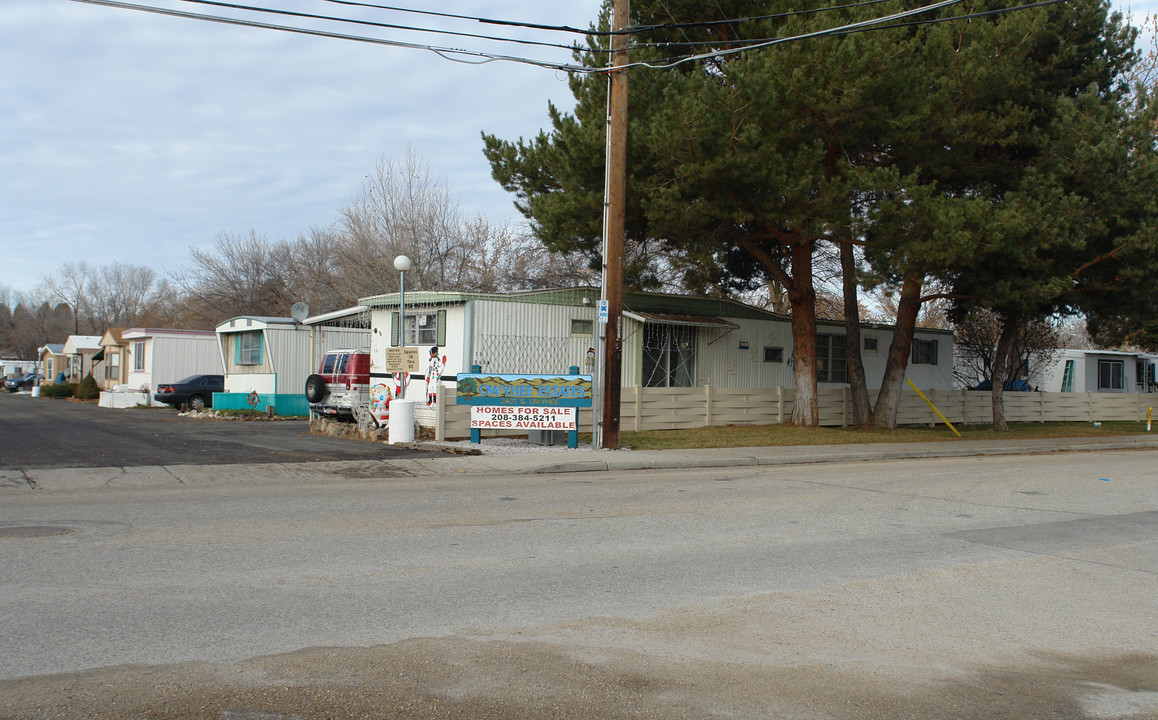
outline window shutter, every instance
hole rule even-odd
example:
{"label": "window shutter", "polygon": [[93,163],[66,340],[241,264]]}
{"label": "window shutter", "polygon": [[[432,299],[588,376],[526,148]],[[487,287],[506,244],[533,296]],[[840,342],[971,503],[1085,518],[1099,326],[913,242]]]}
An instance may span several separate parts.
{"label": "window shutter", "polygon": [[931,364],[936,365],[938,364],[938,340],[933,340],[930,342],[931,352]]}
{"label": "window shutter", "polygon": [[259,332],[257,336],[258,343],[257,344],[257,364],[259,365],[263,364],[263,354],[264,332]]}
{"label": "window shutter", "polygon": [[234,364],[238,367],[241,363],[241,340],[242,336],[239,332],[232,335],[234,346]]}
{"label": "window shutter", "polygon": [[445,309],[438,310],[437,320],[436,344],[441,348],[445,347],[446,339],[446,322],[447,314]]}
{"label": "window shutter", "polygon": [[399,328],[399,313],[393,312],[391,315],[390,347],[395,347],[400,345],[399,340],[400,335]]}

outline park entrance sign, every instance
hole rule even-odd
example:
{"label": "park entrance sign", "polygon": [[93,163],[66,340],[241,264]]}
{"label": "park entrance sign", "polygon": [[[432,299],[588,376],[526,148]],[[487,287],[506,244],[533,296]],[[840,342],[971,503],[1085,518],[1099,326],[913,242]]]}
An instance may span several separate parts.
{"label": "park entrance sign", "polygon": [[527,375],[474,373],[457,375],[456,404],[471,406],[471,442],[480,443],[482,429],[547,430],[567,430],[569,447],[577,447],[577,422],[578,408],[592,408],[592,376],[578,374],[576,367],[572,375]]}

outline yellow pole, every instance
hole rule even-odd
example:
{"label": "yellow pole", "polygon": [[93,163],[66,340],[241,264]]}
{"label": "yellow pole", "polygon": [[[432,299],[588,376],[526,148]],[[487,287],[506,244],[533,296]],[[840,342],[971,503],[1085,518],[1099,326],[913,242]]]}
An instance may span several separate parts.
{"label": "yellow pole", "polygon": [[906,378],[907,382],[913,389],[928,405],[947,426],[959,437],[961,437],[960,433],[919,389],[910,378]]}
{"label": "yellow pole", "polygon": [[1147,432],[1151,432],[1151,426],[1152,406],[1148,407],[1147,418]]}

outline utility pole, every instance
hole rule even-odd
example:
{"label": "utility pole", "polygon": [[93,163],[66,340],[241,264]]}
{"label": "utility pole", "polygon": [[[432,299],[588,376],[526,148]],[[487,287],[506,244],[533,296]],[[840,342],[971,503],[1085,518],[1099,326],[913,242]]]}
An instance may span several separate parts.
{"label": "utility pole", "polygon": [[620,416],[622,361],[622,350],[620,334],[623,305],[623,256],[625,241],[628,84],[627,64],[628,60],[628,36],[622,33],[629,25],[629,0],[614,0],[612,28],[616,33],[611,37],[612,68],[622,68],[610,71],[607,179],[608,192],[606,232],[604,239],[604,296],[608,304],[608,318],[605,327],[602,411],[602,448],[618,449],[620,445]]}

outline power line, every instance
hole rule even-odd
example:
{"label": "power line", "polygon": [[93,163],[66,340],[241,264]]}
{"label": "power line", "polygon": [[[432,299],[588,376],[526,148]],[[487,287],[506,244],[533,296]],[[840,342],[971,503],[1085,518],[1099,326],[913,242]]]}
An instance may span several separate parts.
{"label": "power line", "polygon": [[[222,24],[273,30],[318,37],[324,37],[387,46],[429,51],[454,62],[469,64],[484,64],[497,61],[507,61],[567,72],[590,72],[590,68],[564,63],[559,63],[457,48],[444,47],[303,28],[175,10],[112,0],[71,0],[80,3],[151,13],[168,16],[200,20]],[[475,57],[479,60],[466,60],[455,56]]]}
{"label": "power line", "polygon": [[[824,36],[843,36],[863,32],[911,27],[972,19],[1047,6],[1066,2],[1069,0],[1043,0],[1035,3],[972,13],[944,17],[845,30],[824,31]],[[651,47],[660,49],[682,47],[694,47],[717,44],[724,42],[729,45],[747,46],[757,44],[774,43],[782,39],[774,38],[758,38],[756,39],[736,39],[724,41],[712,40],[681,42],[666,42],[636,43],[631,46],[637,48]],[[674,59],[662,62],[670,62]]]}
{"label": "power line", "polygon": [[421,15],[463,20],[488,24],[544,30],[565,32],[583,35],[606,36],[618,34],[612,31],[586,30],[569,26],[540,24],[464,15],[382,5],[351,0],[321,0],[323,1],[341,5],[379,9],[403,13],[411,13]]}
{"label": "power line", "polygon": [[826,36],[846,31],[850,31],[860,28],[868,29],[890,21],[904,18],[956,4],[965,0],[942,0],[934,4],[900,12],[890,15],[818,31],[768,40],[743,47],[720,50],[688,56],[675,61],[662,63],[644,62],[630,63],[622,67],[608,68],[609,72],[635,67],[645,67],[653,69],[669,69],[685,63],[734,55],[751,50],[759,49],[789,42]]}
{"label": "power line", "polygon": [[[226,24],[394,47],[428,51],[453,62],[477,65],[500,61],[511,62],[571,73],[602,73],[637,67],[667,69],[698,60],[714,59],[794,41],[942,22],[956,21],[1061,3],[1068,0],[1046,0],[1031,4],[964,15],[902,23],[890,22],[957,4],[964,0],[942,0],[933,4],[880,17],[798,35],[758,40],[728,42],[742,46],[657,61],[646,61],[611,67],[601,66],[594,67],[479,51],[355,35],[175,10],[114,0],[71,0],[81,3]],[[214,0],[183,0],[236,9],[250,9],[245,6]],[[321,19],[326,17],[279,11],[284,14]],[[685,43],[658,43],[650,45],[660,47],[678,46]],[[446,31],[416,29],[425,32],[451,34]],[[329,0],[346,4],[362,4],[347,0]],[[539,43],[570,50],[574,47]],[[857,5],[872,4],[884,0],[871,0]],[[544,29],[558,29],[564,26],[543,26]],[[370,25],[383,25],[370,22],[350,21]],[[606,52],[589,48],[587,52]],[[374,5],[379,9],[395,9]],[[524,27],[535,27],[530,24],[520,24]]]}
{"label": "power line", "polygon": [[623,32],[636,34],[656,30],[663,30],[708,27],[719,25],[733,25],[737,23],[741,23],[798,16],[839,10],[873,5],[895,1],[893,0],[864,0],[866,1],[834,6],[816,8],[772,14],[720,20],[704,21],[696,21],[681,23],[675,22],[673,17],[673,23],[632,27]]}
{"label": "power line", "polygon": [[238,10],[344,23],[389,29],[428,33],[529,45],[543,46],[571,50],[574,46],[523,39],[500,37],[447,30],[432,29],[363,20],[345,18],[239,4],[217,0],[180,0],[184,2]]}

